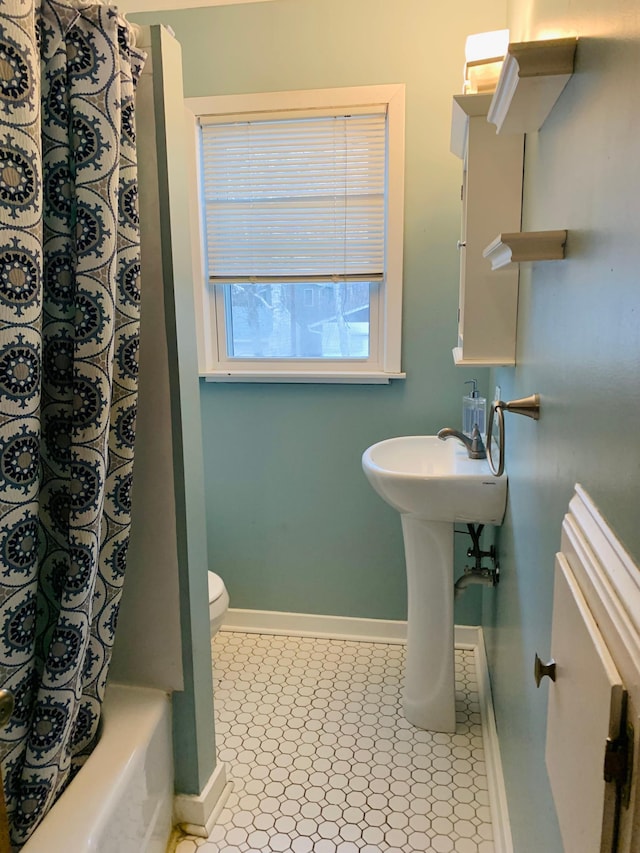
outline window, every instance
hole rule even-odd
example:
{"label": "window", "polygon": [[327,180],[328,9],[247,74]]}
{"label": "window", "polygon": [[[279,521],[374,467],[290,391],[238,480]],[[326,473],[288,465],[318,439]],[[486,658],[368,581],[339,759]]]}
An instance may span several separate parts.
{"label": "window", "polygon": [[400,85],[189,99],[186,104],[195,117],[198,200],[201,239],[196,278],[196,301],[200,310],[199,357],[201,375],[213,381],[262,381],[385,382],[402,375],[400,365],[403,211],[404,87]]}

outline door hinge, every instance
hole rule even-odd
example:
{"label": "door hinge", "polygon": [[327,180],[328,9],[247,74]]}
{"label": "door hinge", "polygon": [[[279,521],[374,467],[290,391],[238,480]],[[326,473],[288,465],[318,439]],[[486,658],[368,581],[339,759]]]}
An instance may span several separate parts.
{"label": "door hinge", "polygon": [[606,783],[613,782],[619,787],[622,805],[626,808],[629,806],[633,766],[634,732],[632,724],[627,723],[621,735],[614,739],[610,738],[606,740],[604,763],[604,779]]}

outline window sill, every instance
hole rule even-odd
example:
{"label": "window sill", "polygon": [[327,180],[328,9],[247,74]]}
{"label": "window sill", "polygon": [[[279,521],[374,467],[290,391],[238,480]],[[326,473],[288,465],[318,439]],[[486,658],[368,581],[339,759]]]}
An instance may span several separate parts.
{"label": "window sill", "polygon": [[219,382],[234,383],[238,382],[261,383],[289,383],[344,384],[387,384],[393,379],[406,379],[406,373],[387,373],[380,371],[365,372],[361,371],[346,372],[278,371],[265,372],[257,371],[213,371],[199,374],[201,378],[208,382]]}

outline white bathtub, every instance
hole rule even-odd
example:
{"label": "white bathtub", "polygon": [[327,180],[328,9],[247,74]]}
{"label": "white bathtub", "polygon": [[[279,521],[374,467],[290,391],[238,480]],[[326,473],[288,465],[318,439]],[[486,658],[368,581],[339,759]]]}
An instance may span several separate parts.
{"label": "white bathtub", "polygon": [[23,853],[165,853],[172,823],[173,785],[173,770],[170,702],[166,694],[157,690],[112,684],[108,686],[103,709],[103,729],[100,741],[76,778],[52,808],[31,838],[22,849]]}

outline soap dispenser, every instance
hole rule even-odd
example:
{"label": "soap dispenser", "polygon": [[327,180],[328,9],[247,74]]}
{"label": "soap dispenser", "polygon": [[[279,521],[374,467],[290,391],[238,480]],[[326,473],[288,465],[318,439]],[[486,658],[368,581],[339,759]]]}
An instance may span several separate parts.
{"label": "soap dispenser", "polygon": [[469,394],[463,397],[463,406],[462,429],[463,433],[471,438],[473,432],[474,426],[477,425],[481,435],[485,435],[486,425],[486,398],[479,396],[477,389],[477,381],[474,379],[465,382],[465,384],[472,384],[472,388]]}

